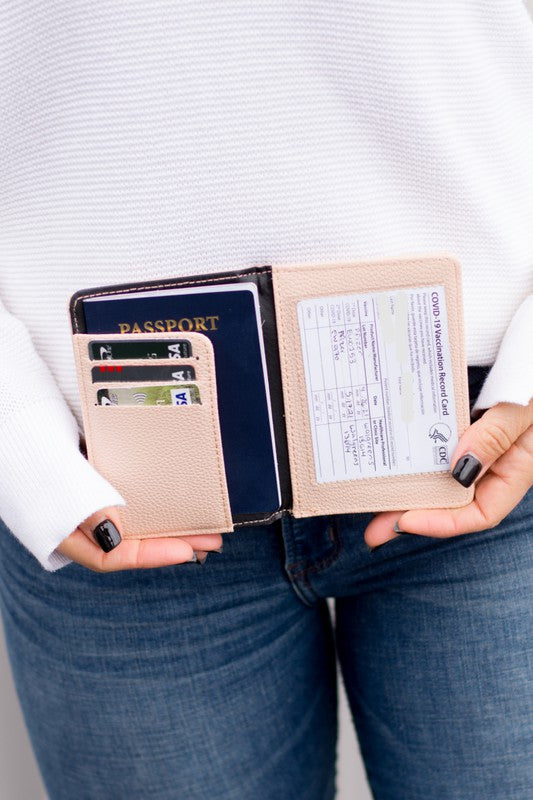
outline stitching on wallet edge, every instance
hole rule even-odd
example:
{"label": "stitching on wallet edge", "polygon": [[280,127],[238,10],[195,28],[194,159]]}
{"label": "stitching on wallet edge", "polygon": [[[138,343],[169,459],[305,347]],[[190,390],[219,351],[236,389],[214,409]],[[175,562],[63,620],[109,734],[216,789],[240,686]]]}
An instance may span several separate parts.
{"label": "stitching on wallet edge", "polygon": [[220,425],[218,419],[217,403],[215,393],[215,379],[214,381],[215,368],[214,355],[212,349],[208,349],[209,354],[210,376],[209,384],[210,388],[211,416],[212,426],[215,432],[215,445],[217,457],[217,468],[219,479],[219,490],[222,496],[223,502],[226,497],[224,504],[224,524],[233,529],[233,523],[229,506],[229,499],[227,490],[225,470],[223,474],[221,465],[223,460],[220,431]]}

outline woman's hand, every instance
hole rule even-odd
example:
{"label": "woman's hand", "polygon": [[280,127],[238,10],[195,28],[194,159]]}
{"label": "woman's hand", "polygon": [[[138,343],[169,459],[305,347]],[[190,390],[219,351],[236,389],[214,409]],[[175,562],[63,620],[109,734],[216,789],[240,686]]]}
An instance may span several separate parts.
{"label": "woman's hand", "polygon": [[365,534],[365,539],[370,548],[374,548],[400,535],[393,529],[396,524],[398,531],[442,538],[488,529],[495,526],[515,507],[533,484],[533,399],[528,406],[509,403],[500,403],[491,408],[469,427],[461,438],[452,458],[452,475],[464,485],[469,487],[477,477],[475,496],[471,503],[459,508],[384,512],[376,515],[367,528]]}
{"label": "woman's hand", "polygon": [[119,515],[116,508],[110,507],[96,512],[81,523],[75,531],[62,541],[58,548],[59,552],[81,565],[98,572],[108,572],[129,569],[161,567],[187,562],[193,560],[204,561],[209,550],[219,550],[223,542],[220,534],[201,534],[190,536],[170,537],[136,540],[121,540]]}

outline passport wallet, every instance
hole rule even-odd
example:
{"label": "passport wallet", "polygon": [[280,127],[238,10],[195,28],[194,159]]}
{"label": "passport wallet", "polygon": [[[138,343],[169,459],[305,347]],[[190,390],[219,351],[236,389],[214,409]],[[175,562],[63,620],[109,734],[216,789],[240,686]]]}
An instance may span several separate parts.
{"label": "passport wallet", "polygon": [[[327,264],[288,264],[83,289],[71,296],[69,308],[88,460],[122,493],[127,505],[120,509],[124,539],[230,531],[242,525],[265,524],[287,514],[299,517],[397,509],[463,506],[472,500],[474,488],[464,488],[452,478],[449,467],[455,444],[469,423],[467,370],[464,350],[461,275],[459,261],[445,253]],[[193,368],[201,402],[188,405],[98,405],[89,342],[168,341],[178,338],[189,341],[192,354],[172,363]],[[136,324],[122,324],[112,313],[114,301],[129,302],[129,313],[148,298],[155,309],[165,307],[156,327],[141,315]],[[261,354],[252,348],[252,330],[237,303],[239,290],[251,287],[256,298]],[[224,314],[209,306],[209,319],[220,316],[218,334],[205,323],[206,316],[182,313],[188,302],[195,310],[206,296],[221,303]],[[168,365],[168,359],[121,359],[121,365]],[[167,316],[174,291],[179,293],[179,314]],[[256,388],[262,388],[269,404],[266,412]],[[233,319],[224,334],[225,316]],[[120,383],[125,387],[143,382]]]}

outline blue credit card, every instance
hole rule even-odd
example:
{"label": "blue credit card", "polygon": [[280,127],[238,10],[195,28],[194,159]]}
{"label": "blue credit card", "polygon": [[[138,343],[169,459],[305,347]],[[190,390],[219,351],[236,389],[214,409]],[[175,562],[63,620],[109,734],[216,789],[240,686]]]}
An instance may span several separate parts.
{"label": "blue credit card", "polygon": [[[167,330],[174,323],[179,327],[173,333],[186,334],[187,330],[198,330],[210,338],[214,347],[220,424],[230,504],[233,514],[251,514],[272,512],[279,509],[281,502],[269,402],[265,364],[260,337],[259,309],[255,284],[230,284],[225,286],[190,292],[186,289],[148,292],[144,291],[141,296],[105,296],[83,301],[87,333],[102,334]],[[188,467],[184,464],[184,479]]]}

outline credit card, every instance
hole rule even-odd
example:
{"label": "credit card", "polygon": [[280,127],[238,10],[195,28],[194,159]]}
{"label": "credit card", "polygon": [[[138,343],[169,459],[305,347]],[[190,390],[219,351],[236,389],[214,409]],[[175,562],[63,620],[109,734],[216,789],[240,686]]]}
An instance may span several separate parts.
{"label": "credit card", "polygon": [[178,386],[169,385],[161,386],[147,386],[104,388],[97,390],[97,405],[143,405],[147,406],[160,405],[185,406],[200,403],[200,393],[197,384],[187,384]]}
{"label": "credit card", "polygon": [[182,366],[177,364],[161,365],[118,365],[109,364],[92,367],[91,373],[93,382],[132,381],[175,381],[181,383],[192,381],[196,378],[194,367],[187,365]]}
{"label": "credit card", "polygon": [[176,340],[142,340],[136,341],[132,340],[124,341],[89,341],[89,355],[92,360],[110,360],[152,358],[189,358],[193,355],[190,341],[182,339]]}

